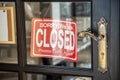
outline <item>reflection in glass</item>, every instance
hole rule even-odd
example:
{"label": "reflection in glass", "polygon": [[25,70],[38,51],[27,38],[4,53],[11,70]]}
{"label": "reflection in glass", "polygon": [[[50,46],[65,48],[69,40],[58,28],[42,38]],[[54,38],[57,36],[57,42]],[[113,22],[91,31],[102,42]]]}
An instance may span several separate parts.
{"label": "reflection in glass", "polygon": [[69,76],[55,75],[47,75],[33,74],[27,74],[27,80],[92,80],[91,77],[87,77],[73,76]]}
{"label": "reflection in glass", "polygon": [[27,53],[27,64],[37,64],[48,65],[65,66],[75,67],[86,68],[91,68],[91,41],[89,37],[86,37],[82,39],[78,37],[78,50],[77,48],[78,56],[78,62],[76,63],[74,63],[70,61],[62,60],[54,58],[31,58],[30,55],[30,47],[31,31],[31,19],[34,18],[50,18],[60,20],[75,20],[77,23],[77,31],[79,32],[85,30],[86,30],[91,27],[91,3],[89,2],[79,2],[74,3],[70,2],[25,2],[24,4],[25,10],[25,14],[26,32],[26,37]]}
{"label": "reflection in glass", "polygon": [[18,80],[18,74],[14,72],[0,72],[0,80]]}
{"label": "reflection in glass", "polygon": [[[16,42],[16,44],[5,44],[5,45],[4,44],[0,44],[0,63],[18,63],[18,61],[17,61],[17,42]],[[13,7],[14,10],[14,15],[17,15],[15,14],[15,3],[14,2],[0,2],[0,6],[3,6],[4,5],[4,6],[10,6],[10,7]],[[15,19],[14,19],[15,30],[16,30],[16,16],[14,16]],[[15,34],[16,34],[16,31]],[[16,38],[17,38],[17,37]],[[17,40],[16,40],[17,41]]]}

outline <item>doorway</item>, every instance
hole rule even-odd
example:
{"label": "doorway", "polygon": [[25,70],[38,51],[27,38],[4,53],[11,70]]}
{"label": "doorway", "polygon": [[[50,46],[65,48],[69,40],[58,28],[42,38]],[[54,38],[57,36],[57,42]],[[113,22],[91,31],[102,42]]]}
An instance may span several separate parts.
{"label": "doorway", "polygon": [[[6,6],[10,6],[14,7],[14,17],[15,21],[14,21],[16,32],[16,44],[11,45],[11,44],[6,45],[2,44],[0,44],[0,78],[3,80],[11,79],[12,80],[119,80],[119,17],[119,0],[76,0],[72,1],[70,0],[66,0],[64,3],[62,0],[49,2],[49,1],[45,2],[37,0],[6,0],[6,2],[4,2],[0,1],[0,4],[4,3]],[[98,70],[98,56],[99,58],[98,51],[98,42],[93,40],[89,37],[81,38],[78,37],[77,42],[78,40],[77,46],[78,62],[74,62],[66,60],[63,60],[55,58],[34,58],[30,57],[30,51],[31,29],[31,22],[32,18],[50,18],[60,20],[72,20],[76,21],[77,25],[77,33],[90,29],[93,34],[98,35],[98,27],[97,23],[99,22],[102,17],[107,21],[107,47],[107,58],[107,70],[104,74]]]}

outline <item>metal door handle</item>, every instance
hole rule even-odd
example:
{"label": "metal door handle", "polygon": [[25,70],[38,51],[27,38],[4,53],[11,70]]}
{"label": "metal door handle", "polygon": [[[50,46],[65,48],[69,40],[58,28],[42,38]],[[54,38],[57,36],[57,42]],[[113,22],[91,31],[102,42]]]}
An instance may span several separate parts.
{"label": "metal door handle", "polygon": [[105,19],[103,18],[102,17],[98,23],[98,36],[96,36],[92,33],[89,31],[82,31],[78,34],[80,38],[82,38],[88,36],[89,36],[95,40],[98,41],[98,70],[103,73],[107,71],[107,38],[106,31],[107,23]]}

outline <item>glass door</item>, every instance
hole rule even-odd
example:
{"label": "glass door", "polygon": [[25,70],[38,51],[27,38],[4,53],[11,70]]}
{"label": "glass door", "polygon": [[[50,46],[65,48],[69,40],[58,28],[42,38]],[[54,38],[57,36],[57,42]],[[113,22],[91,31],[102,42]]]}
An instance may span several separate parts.
{"label": "glass door", "polygon": [[[58,66],[56,65],[71,67],[87,68],[91,68],[92,67],[91,62],[91,54],[92,56],[91,47],[91,40],[88,36],[84,38],[79,38],[79,36],[76,37],[78,37],[77,42],[78,40],[77,47],[78,45],[77,49],[78,57],[78,62],[74,63],[72,61],[60,59],[58,58],[40,58],[42,57],[36,58],[32,58],[30,55],[30,48],[31,32],[31,28],[32,18],[43,18],[41,19],[48,18],[48,19],[50,18],[54,20],[72,20],[76,21],[77,25],[77,34],[82,31],[84,30],[91,29],[91,2],[59,2],[26,2],[24,3],[25,9],[25,20],[26,36],[27,54],[27,64],[36,65],[53,65]],[[26,14],[31,10],[31,12],[32,16],[30,18],[30,14]],[[29,11],[28,7],[28,5],[31,9]],[[31,63],[32,62],[34,63]]]}
{"label": "glass door", "polygon": [[[7,0],[4,2],[0,1],[0,4],[3,8],[3,4],[6,4],[6,6],[13,6],[14,8],[15,22],[16,36],[16,44],[13,45],[9,44],[8,45],[0,44],[0,78],[3,80],[56,80],[119,80],[118,74],[119,70],[119,0],[76,0],[70,1],[72,0],[67,0],[63,2],[62,0],[56,1],[49,1],[29,0],[11,0],[11,3]],[[33,18],[38,19],[49,19],[61,21],[61,20],[66,21],[75,21],[76,23],[77,33],[76,31],[77,40],[76,38],[77,44],[77,53],[78,59],[77,63],[72,61],[54,57],[50,58],[46,57],[32,57],[30,56],[32,32],[32,20]],[[99,49],[98,44],[99,40],[96,41],[88,36],[81,38],[79,35],[81,31],[88,31],[94,34],[94,36],[98,37],[99,36],[98,23],[102,17],[103,18],[105,19],[107,23],[106,29],[107,39],[107,60],[106,65],[107,63],[107,68],[105,72],[101,72],[98,68],[99,68],[99,55],[98,53]],[[41,32],[40,36],[46,34]],[[46,36],[45,40],[50,39],[47,37]],[[48,31],[47,35],[51,34]],[[54,49],[55,52],[58,49]],[[59,54],[63,54],[62,52]]]}

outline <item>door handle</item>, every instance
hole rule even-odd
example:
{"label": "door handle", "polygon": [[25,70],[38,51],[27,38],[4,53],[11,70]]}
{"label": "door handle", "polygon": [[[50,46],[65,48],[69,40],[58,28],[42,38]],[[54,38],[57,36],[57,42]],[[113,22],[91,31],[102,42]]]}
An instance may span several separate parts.
{"label": "door handle", "polygon": [[108,66],[107,61],[107,32],[106,34],[107,30],[106,32],[107,23],[105,19],[103,18],[102,17],[98,23],[97,22],[98,28],[98,36],[96,36],[92,33],[90,33],[92,32],[88,30],[79,32],[78,36],[80,37],[78,38],[83,38],[87,36],[89,36],[93,39],[97,41],[98,41],[98,70],[103,73],[107,71],[107,64]]}

